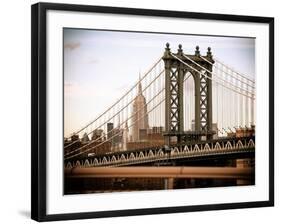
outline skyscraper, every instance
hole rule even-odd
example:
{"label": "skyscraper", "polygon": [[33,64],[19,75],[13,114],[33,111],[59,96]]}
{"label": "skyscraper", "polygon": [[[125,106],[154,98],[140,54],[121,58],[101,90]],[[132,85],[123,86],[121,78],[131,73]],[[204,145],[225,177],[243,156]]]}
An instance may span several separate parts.
{"label": "skyscraper", "polygon": [[139,141],[140,139],[140,130],[149,128],[148,121],[147,107],[146,100],[143,94],[142,89],[141,81],[139,81],[138,86],[138,93],[134,100],[133,104],[132,115],[132,141]]}

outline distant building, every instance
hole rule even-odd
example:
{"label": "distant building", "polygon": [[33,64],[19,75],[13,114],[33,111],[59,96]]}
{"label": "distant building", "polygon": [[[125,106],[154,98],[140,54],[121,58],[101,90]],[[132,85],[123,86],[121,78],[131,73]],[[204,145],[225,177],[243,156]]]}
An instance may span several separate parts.
{"label": "distant building", "polygon": [[195,131],[195,121],[196,120],[192,119],[191,124],[191,131]]}
{"label": "distant building", "polygon": [[139,134],[140,138],[139,141],[132,141],[127,143],[127,148],[128,150],[137,149],[147,148],[152,147],[156,147],[164,145],[164,139],[163,132],[164,128],[162,127],[151,127],[153,128],[145,129],[141,129],[139,130]]}
{"label": "distant building", "polygon": [[148,129],[139,129],[139,141],[146,141],[147,139],[147,133]]}
{"label": "distant building", "polygon": [[112,136],[111,140],[109,140],[112,144],[112,146],[113,150],[111,151],[119,151],[120,147],[121,149],[122,139],[122,129],[121,131],[120,127],[116,127],[118,128],[114,128],[112,131]]}
{"label": "distant building", "polygon": [[163,134],[164,130],[164,127],[160,126],[155,126],[153,127],[149,129],[148,128],[147,135],[147,140],[149,141],[153,141],[164,140]]}
{"label": "distant building", "polygon": [[95,155],[107,153],[111,151],[111,143],[106,141],[102,141],[97,139],[97,140],[80,145],[84,147],[83,151],[87,151],[87,154],[90,155]]}
{"label": "distant building", "polygon": [[87,133],[85,132],[81,140],[82,143],[86,143],[90,141],[90,140]]}
{"label": "distant building", "polygon": [[164,127],[162,126],[155,126],[153,127],[148,129],[147,132],[149,134],[155,134],[158,133],[156,134],[163,133],[164,129]]}
{"label": "distant building", "polygon": [[213,136],[213,139],[217,139],[218,137],[218,127],[217,123],[213,123],[212,126],[212,131],[216,132],[215,133]]}
{"label": "distant building", "polygon": [[80,140],[79,139],[79,135],[75,134],[71,136],[71,140],[72,142]]}
{"label": "distant building", "polygon": [[112,138],[113,134],[112,136],[112,131],[114,127],[113,123],[107,123],[107,138],[108,140]]}
{"label": "distant building", "polygon": [[127,150],[128,136],[129,131],[128,126],[126,121],[125,126],[124,130],[123,128],[122,136],[123,140],[122,138],[122,150],[125,151]]}
{"label": "distant building", "polygon": [[71,137],[71,139],[67,139],[67,137],[64,142],[64,153],[66,154],[71,153],[71,151],[75,150],[80,147],[81,147],[81,142],[79,138],[79,135],[75,134],[74,133]]}
{"label": "distant building", "polygon": [[119,123],[118,126],[114,128],[114,124],[112,123],[107,123],[107,141],[111,143],[111,151],[120,151],[118,150],[122,149],[122,144],[124,139],[123,138],[124,129],[121,128]]}
{"label": "distant building", "polygon": [[[213,139],[217,139],[218,137],[218,127],[217,123],[212,123],[212,131],[216,132],[215,133],[213,136]],[[191,131],[195,131],[195,121],[196,120],[192,119],[191,124]],[[205,139],[204,135],[203,137],[203,141]]]}
{"label": "distant building", "polygon": [[146,132],[142,130],[147,130],[149,127],[148,120],[147,107],[146,100],[143,94],[142,89],[141,81],[139,81],[138,88],[138,93],[134,100],[133,104],[132,115],[132,141],[135,142],[139,141],[144,137],[145,133]]}
{"label": "distant building", "polygon": [[98,139],[102,141],[103,140],[104,140],[103,134],[103,130],[101,129],[97,129],[93,131],[92,136],[92,140],[98,140]]}

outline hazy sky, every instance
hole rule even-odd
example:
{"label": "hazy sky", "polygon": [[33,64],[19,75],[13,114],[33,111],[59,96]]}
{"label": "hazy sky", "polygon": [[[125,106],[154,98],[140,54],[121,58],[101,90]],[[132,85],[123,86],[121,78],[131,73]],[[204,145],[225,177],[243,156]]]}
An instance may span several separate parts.
{"label": "hazy sky", "polygon": [[157,34],[125,32],[88,30],[76,29],[64,29],[64,103],[65,135],[67,136],[85,124],[92,120],[100,114],[115,101],[138,80],[139,72],[144,73],[158,59],[163,55],[166,42],[169,42],[172,52],[177,52],[178,44],[182,44],[183,50],[186,54],[194,54],[195,46],[199,44],[201,54],[206,55],[207,47],[211,46],[213,55],[217,57],[227,64],[233,67],[237,70],[252,77],[255,75],[255,40],[250,38],[216,37],[208,36]]}

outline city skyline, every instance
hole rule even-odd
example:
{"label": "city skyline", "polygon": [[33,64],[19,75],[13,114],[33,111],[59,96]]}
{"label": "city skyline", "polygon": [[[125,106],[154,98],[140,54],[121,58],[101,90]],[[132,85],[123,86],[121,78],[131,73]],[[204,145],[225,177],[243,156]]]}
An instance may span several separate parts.
{"label": "city skyline", "polygon": [[[218,58],[222,58],[228,64],[239,69],[243,73],[250,74],[253,78],[255,72],[254,57],[255,53],[254,46],[255,39],[245,38],[217,37],[186,35],[154,34],[104,31],[64,29],[64,63],[65,119],[65,137],[69,135],[96,117],[100,114],[126,91],[132,84],[136,83],[140,70],[142,74],[151,66],[151,62],[159,58],[163,55],[164,49],[166,42],[170,42],[172,50],[176,51],[179,43],[182,43],[184,51],[193,54],[196,45],[200,45],[200,50],[202,54],[206,53],[207,47],[211,46],[214,53]],[[129,60],[129,64],[124,62]],[[110,63],[110,67],[105,65]]]}
{"label": "city skyline", "polygon": [[[78,129],[76,133],[64,137],[65,190],[65,194],[115,192],[120,191],[153,190],[251,185],[255,184],[255,80],[255,40],[243,38],[161,34],[66,29],[64,42],[65,52],[64,56],[65,88],[64,103],[65,133]],[[182,174],[182,167],[190,172],[187,176]],[[243,174],[233,176],[229,171]],[[244,76],[241,72],[253,75]]]}

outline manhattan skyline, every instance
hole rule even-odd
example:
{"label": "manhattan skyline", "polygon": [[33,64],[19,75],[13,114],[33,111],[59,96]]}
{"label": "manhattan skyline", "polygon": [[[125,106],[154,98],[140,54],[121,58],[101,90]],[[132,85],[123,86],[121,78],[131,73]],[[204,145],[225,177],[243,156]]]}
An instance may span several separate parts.
{"label": "manhattan skyline", "polygon": [[126,92],[130,87],[138,81],[139,73],[143,74],[147,71],[154,61],[160,58],[163,54],[166,42],[170,43],[172,51],[176,51],[179,43],[183,45],[184,52],[193,54],[196,45],[200,46],[201,54],[206,54],[207,47],[211,46],[213,54],[227,64],[233,67],[252,78],[255,76],[255,39],[251,38],[243,38],[183,35],[140,33],[109,31],[104,31],[73,29],[64,29],[64,93],[65,137],[69,135],[90,121],[94,119]]}

